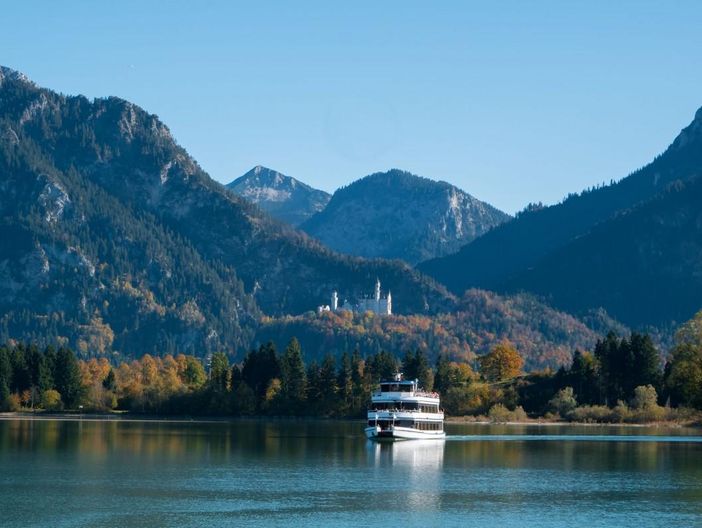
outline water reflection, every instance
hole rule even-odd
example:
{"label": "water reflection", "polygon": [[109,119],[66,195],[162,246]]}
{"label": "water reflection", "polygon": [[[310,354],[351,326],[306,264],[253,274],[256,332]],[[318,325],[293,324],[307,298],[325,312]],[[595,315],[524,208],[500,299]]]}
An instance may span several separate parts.
{"label": "water reflection", "polygon": [[[83,526],[211,526],[254,525],[356,526],[362,524],[402,524],[406,526],[518,526],[555,528],[564,525],[655,527],[693,526],[702,516],[702,443],[672,441],[682,430],[485,426],[448,424],[446,441],[410,441],[385,444],[366,441],[362,422],[320,421],[150,422],[122,421],[0,420],[0,526]],[[626,441],[611,435],[624,432]]]}
{"label": "water reflection", "polygon": [[400,474],[405,482],[406,496],[405,500],[408,507],[412,510],[438,510],[441,502],[441,474],[443,467],[445,444],[443,440],[413,440],[389,443],[367,441],[370,460],[379,472],[396,476]]}

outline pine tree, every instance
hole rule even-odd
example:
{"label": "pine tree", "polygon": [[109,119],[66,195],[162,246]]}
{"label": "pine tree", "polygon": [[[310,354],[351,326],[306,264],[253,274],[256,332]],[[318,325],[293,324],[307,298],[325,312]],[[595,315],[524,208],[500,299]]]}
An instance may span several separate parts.
{"label": "pine tree", "polygon": [[339,390],[338,395],[339,405],[338,403],[337,413],[343,416],[349,413],[352,403],[353,390],[352,371],[351,361],[347,352],[344,352],[340,363],[337,378],[337,385]]}
{"label": "pine tree", "polygon": [[451,387],[451,369],[449,361],[444,354],[439,354],[436,364],[434,382],[434,389],[443,395]]}
{"label": "pine tree", "polygon": [[283,407],[294,414],[302,412],[302,405],[305,400],[306,384],[306,376],[302,353],[299,342],[296,338],[292,338],[288,344],[282,358],[281,365],[281,396],[283,400]]}
{"label": "pine tree", "polygon": [[72,409],[77,407],[83,394],[83,388],[81,384],[81,379],[80,370],[75,355],[70,349],[62,347],[58,350],[56,358],[55,369],[53,375],[55,382],[56,389],[60,394],[62,400],[67,408]]}
{"label": "pine tree", "polygon": [[319,377],[320,393],[320,407],[322,415],[329,416],[333,414],[336,408],[338,389],[336,379],[336,366],[334,356],[328,353],[321,364]]}

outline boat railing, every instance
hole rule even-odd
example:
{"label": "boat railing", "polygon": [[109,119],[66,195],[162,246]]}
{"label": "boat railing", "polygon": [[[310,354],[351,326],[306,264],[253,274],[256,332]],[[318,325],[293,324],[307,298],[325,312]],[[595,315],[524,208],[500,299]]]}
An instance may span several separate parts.
{"label": "boat railing", "polygon": [[428,411],[417,409],[412,409],[390,408],[385,409],[368,409],[368,412],[392,412],[413,413],[436,414],[444,414],[443,408],[435,412],[433,411]]}
{"label": "boat railing", "polygon": [[[440,397],[439,393],[435,392],[417,391],[412,392],[407,392],[408,397],[426,397],[438,399]],[[378,397],[384,394],[388,394],[380,391],[376,391],[372,393],[372,397]]]}

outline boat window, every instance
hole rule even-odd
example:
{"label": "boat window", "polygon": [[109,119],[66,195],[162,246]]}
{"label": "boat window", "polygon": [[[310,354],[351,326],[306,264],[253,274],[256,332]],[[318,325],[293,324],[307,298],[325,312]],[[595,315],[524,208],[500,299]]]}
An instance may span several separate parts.
{"label": "boat window", "polygon": [[414,383],[381,383],[380,388],[380,392],[414,392]]}

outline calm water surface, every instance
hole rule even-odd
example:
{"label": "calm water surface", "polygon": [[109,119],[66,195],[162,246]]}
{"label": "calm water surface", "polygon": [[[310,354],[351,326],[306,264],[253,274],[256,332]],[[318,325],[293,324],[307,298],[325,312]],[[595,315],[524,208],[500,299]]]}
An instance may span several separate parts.
{"label": "calm water surface", "polygon": [[302,422],[164,423],[114,421],[0,420],[0,527],[112,527],[329,526],[430,527],[434,526],[501,527],[702,527],[702,438],[696,430],[587,427],[447,425],[448,438],[445,442],[411,441],[384,446],[367,442],[362,436],[363,422]]}

